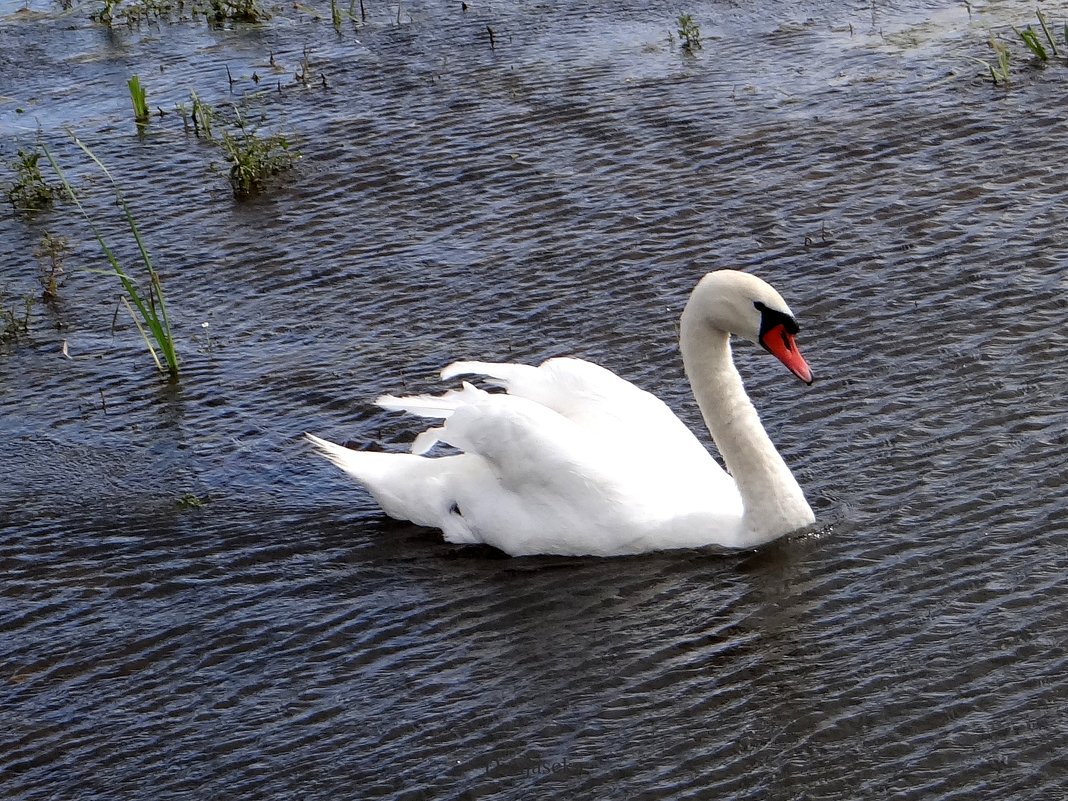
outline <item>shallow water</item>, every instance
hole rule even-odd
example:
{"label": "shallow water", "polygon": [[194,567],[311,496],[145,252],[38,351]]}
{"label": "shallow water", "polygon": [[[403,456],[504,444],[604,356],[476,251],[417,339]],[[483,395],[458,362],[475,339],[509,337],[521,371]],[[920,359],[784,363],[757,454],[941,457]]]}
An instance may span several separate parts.
{"label": "shallow water", "polygon": [[[448,7],[425,3],[376,8],[358,31],[286,12],[263,26],[212,30],[191,22],[108,32],[36,0],[28,12],[0,3],[0,157],[32,143],[37,121],[125,256],[133,257],[106,187],[61,132],[70,124],[117,173],[163,276],[184,372],[176,387],[159,381],[107,278],[90,233],[67,205],[32,217],[0,216],[0,286],[9,301],[38,291],[32,250],[45,230],[69,237],[68,275],[57,304],[35,306],[29,337],[0,354],[0,710],[0,796],[15,800],[58,798],[1044,798],[1063,793],[1068,776],[1066,334],[1068,244],[1063,66],[1020,71],[1010,91],[993,90],[965,56],[984,57],[988,30],[1033,20],[1026,4],[847,6],[824,2],[693,7],[706,49],[689,59],[666,41],[675,14],[643,3]],[[301,443],[303,430],[361,445],[401,446],[419,427],[369,404],[379,392],[433,388],[436,369],[458,357],[536,361],[562,353],[594,358],[663,397],[697,428],[700,419],[681,374],[674,324],[689,289],[706,269],[747,268],[776,283],[802,321],[801,344],[818,379],[807,389],[756,349],[739,344],[736,356],[766,425],[816,508],[820,530],[747,555],[676,553],[625,559],[504,559],[383,518],[371,501]],[[187,101],[190,88],[215,105],[242,98],[304,153],[295,171],[253,202],[234,204],[217,151],[186,135],[173,112],[136,136],[124,83],[139,72],[154,107]],[[327,86],[292,81],[305,48]],[[177,505],[186,493],[204,501],[198,510]]]}

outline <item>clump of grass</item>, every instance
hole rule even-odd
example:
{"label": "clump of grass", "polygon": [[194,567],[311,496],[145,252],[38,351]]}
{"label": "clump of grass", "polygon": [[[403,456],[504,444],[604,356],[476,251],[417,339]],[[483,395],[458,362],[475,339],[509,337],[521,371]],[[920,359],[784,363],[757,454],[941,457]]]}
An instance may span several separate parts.
{"label": "clump of grass", "polygon": [[198,509],[203,508],[205,501],[193,493],[186,493],[177,499],[176,503],[179,508],[186,509]]}
{"label": "clump of grass", "polygon": [[1009,66],[1010,53],[1007,46],[992,36],[988,41],[995,54],[995,59],[993,63],[984,59],[970,58],[969,60],[976,62],[986,68],[995,86],[1001,85],[1006,86],[1010,83]]}
{"label": "clump of grass", "polygon": [[993,81],[996,86],[999,82],[999,78],[1002,83],[1007,85],[1010,81],[1009,76],[1009,52],[1008,47],[991,36],[990,44],[995,53],[996,63],[996,67],[992,64],[987,64]]}
{"label": "clump of grass", "polygon": [[[1039,8],[1037,15],[1039,23],[1049,47],[1048,52],[1034,29],[1029,25],[1021,31],[1013,26],[1014,32],[1018,35],[1030,52],[1042,62],[1048,61],[1051,53],[1055,56],[1059,55],[1056,43],[1049,28],[1044,15]],[[1066,44],[1068,44],[1068,23],[1066,23]]]}
{"label": "clump of grass", "polygon": [[1048,61],[1049,55],[1033,29],[1029,26],[1022,30],[1017,29],[1014,25],[1013,29],[1026,46],[1040,61],[1044,62]]}
{"label": "clump of grass", "polygon": [[[1043,12],[1039,8],[1036,12],[1041,36],[1031,24],[1021,30],[1012,25],[1013,31],[1029,52],[1042,66],[1052,58],[1058,58],[1062,56],[1055,37]],[[1008,86],[1010,82],[1010,51],[1006,44],[991,36],[989,42],[995,56],[993,61],[975,58],[968,59],[985,67],[994,86]],[[1068,22],[1064,22],[1064,46],[1068,49]]]}
{"label": "clump of grass", "polygon": [[701,49],[700,32],[698,25],[689,14],[682,14],[677,18],[678,32],[678,36],[684,50],[691,53]]}
{"label": "clump of grass", "polygon": [[215,114],[214,109],[209,105],[200,100],[195,91],[190,92],[191,106],[187,107],[183,104],[176,104],[175,110],[181,117],[184,129],[187,134],[192,130],[197,137],[210,142],[214,141],[212,126]]}
{"label": "clump of grass", "polygon": [[209,19],[217,24],[228,21],[254,23],[268,20],[271,15],[254,0],[209,0],[209,11],[206,12]]}
{"label": "clump of grass", "polygon": [[306,87],[310,85],[312,66],[307,48],[305,45],[300,65],[300,71],[294,74],[295,80]]}
{"label": "clump of grass", "polygon": [[44,147],[44,152],[60,180],[67,194],[87,221],[111,267],[107,273],[118,277],[127,294],[122,299],[141,335],[159,371],[166,374],[173,380],[177,379],[179,372],[176,352],[159,276],[144,245],[130,208],[109,171],[84,143],[74,137],[75,143],[103,172],[113,186],[118,204],[122,209],[128,226],[139,251],[142,264],[148,280],[147,292],[143,292],[112,251],[82,205],[77,195],[49,150]]}
{"label": "clump of grass", "polygon": [[42,289],[42,298],[46,301],[54,301],[57,297],[59,288],[62,284],[65,273],[63,263],[64,258],[69,249],[68,241],[63,237],[56,237],[50,233],[46,233],[33,253],[41,262],[38,276]]}
{"label": "clump of grass", "polygon": [[131,27],[153,20],[183,18],[187,11],[194,20],[202,14],[210,24],[220,25],[227,22],[260,22],[270,18],[270,14],[255,0],[100,0],[101,4],[90,15],[90,19],[109,27],[120,21]]}
{"label": "clump of grass", "polygon": [[253,130],[249,130],[239,114],[236,123],[238,130],[237,136],[224,131],[222,147],[231,165],[229,177],[236,198],[243,199],[251,196],[262,190],[271,176],[281,171],[291,168],[296,154],[289,150],[289,142],[281,135],[260,136]]}
{"label": "clump of grass", "polygon": [[139,128],[148,124],[150,112],[148,107],[145,88],[140,83],[139,76],[135,74],[128,81],[128,87],[133,107],[135,121]]}
{"label": "clump of grass", "polygon": [[114,21],[116,9],[122,0],[103,0],[101,7],[94,12],[90,14],[90,19],[110,27]]}
{"label": "clump of grass", "polygon": [[34,303],[34,298],[28,294],[22,300],[23,311],[19,312],[17,304],[9,307],[5,291],[0,290],[0,342],[16,342],[24,335],[28,334],[30,314]]}
{"label": "clump of grass", "polygon": [[18,149],[17,159],[11,163],[16,179],[8,191],[8,199],[16,211],[36,212],[52,206],[57,188],[45,181],[40,169],[40,153],[36,149],[29,151]]}

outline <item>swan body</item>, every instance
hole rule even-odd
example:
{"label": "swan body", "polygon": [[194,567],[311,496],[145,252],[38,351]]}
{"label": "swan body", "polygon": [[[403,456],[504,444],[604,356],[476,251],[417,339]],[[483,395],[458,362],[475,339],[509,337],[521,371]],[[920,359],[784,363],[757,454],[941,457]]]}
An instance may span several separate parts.
{"label": "swan body", "polygon": [[[442,422],[416,437],[411,454],[356,451],[307,434],[323,455],[366,487],[389,516],[440,529],[450,543],[487,543],[511,555],[547,554],[608,556],[714,545],[727,548],[752,548],[814,523],[814,516],[798,484],[764,431],[733,362],[729,340],[731,333],[763,345],[804,382],[811,383],[812,374],[793,341],[799,327],[784,300],[769,284],[750,274],[726,270],[706,274],[693,291],[681,318],[680,343],[684,366],[702,413],[727,468],[725,472],[686,426],[661,400],[598,365],[576,358],[553,358],[538,366],[467,361],[454,362],[442,371],[443,380],[476,374],[505,392],[490,392],[467,383],[440,396],[379,397],[378,405]],[[440,442],[461,452],[433,458],[424,455]]]}

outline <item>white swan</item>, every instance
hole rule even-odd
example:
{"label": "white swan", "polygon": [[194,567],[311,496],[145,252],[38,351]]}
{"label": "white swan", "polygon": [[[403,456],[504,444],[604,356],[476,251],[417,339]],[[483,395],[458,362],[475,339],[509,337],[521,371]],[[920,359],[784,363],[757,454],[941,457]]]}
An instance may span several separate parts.
{"label": "white swan", "polygon": [[[814,515],[797,483],[761,425],[731,358],[730,332],[764,346],[804,382],[811,383],[813,375],[793,340],[799,326],[781,296],[763,280],[745,273],[725,270],[707,274],[696,286],[681,317],[680,344],[684,366],[703,416],[731,475],[727,475],[684,424],[658,399],[604,368],[577,358],[553,358],[538,366],[459,361],[442,370],[443,379],[478,373],[508,392],[486,392],[467,383],[441,396],[379,397],[378,406],[445,421],[415,438],[411,454],[356,451],[307,435],[328,459],[362,483],[390,516],[441,529],[450,543],[486,543],[512,555],[547,554],[608,556],[711,545],[733,548],[752,548],[814,523]],[[440,441],[462,453],[431,458],[422,455]]]}

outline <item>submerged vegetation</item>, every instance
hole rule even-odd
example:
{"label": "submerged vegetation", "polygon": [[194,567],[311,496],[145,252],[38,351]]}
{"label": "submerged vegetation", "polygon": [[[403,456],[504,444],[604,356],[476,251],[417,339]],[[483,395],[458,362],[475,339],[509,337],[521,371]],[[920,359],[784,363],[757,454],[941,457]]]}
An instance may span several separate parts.
{"label": "submerged vegetation", "polygon": [[50,233],[46,233],[33,253],[41,263],[38,276],[42,289],[42,298],[46,301],[54,301],[58,296],[58,289],[62,284],[65,273],[63,262],[65,256],[69,249],[68,241],[63,237],[57,237]]}
{"label": "submerged vegetation", "polygon": [[176,504],[179,508],[186,509],[201,509],[205,504],[205,500],[193,493],[185,493],[176,500]]}
{"label": "submerged vegetation", "polygon": [[18,149],[17,159],[10,165],[15,174],[15,179],[8,190],[8,199],[16,211],[35,212],[52,206],[57,188],[45,181],[40,169],[40,161],[41,153],[36,149],[28,150]]}
{"label": "submerged vegetation", "polygon": [[122,300],[139,331],[159,371],[166,374],[173,380],[178,377],[178,361],[159,276],[146,249],[131,211],[120,189],[109,171],[87,146],[75,137],[75,143],[101,170],[113,186],[116,200],[124,214],[125,220],[139,252],[147,283],[147,290],[140,286],[123,266],[79,200],[78,196],[50,151],[44,147],[44,152],[59,178],[66,193],[88,223],[112,270],[103,272],[118,277],[126,293]]}
{"label": "submerged vegetation", "polygon": [[134,27],[150,21],[196,19],[202,18],[214,26],[229,22],[256,23],[270,19],[271,14],[256,0],[151,0],[100,0],[99,6],[90,13],[90,19],[111,28],[116,22]]}
{"label": "submerged vegetation", "polygon": [[254,23],[264,21],[270,18],[270,14],[255,0],[209,0],[210,13],[209,19],[218,24],[229,21],[237,22]]}
{"label": "submerged vegetation", "polygon": [[29,331],[29,319],[34,302],[34,298],[30,294],[19,300],[9,300],[5,291],[0,288],[0,342],[16,342]]}
{"label": "submerged vegetation", "polygon": [[237,133],[223,132],[222,148],[230,164],[229,179],[236,197],[240,199],[249,197],[262,190],[270,176],[292,167],[295,154],[289,150],[289,143],[283,135],[259,136],[255,130],[249,130],[238,112],[236,122]]}
{"label": "submerged vegetation", "polygon": [[[270,177],[292,167],[299,153],[291,148],[289,140],[282,134],[261,135],[245,121],[238,106],[231,106],[233,117],[226,113],[222,113],[203,101],[194,90],[190,96],[190,105],[178,104],[175,109],[182,120],[185,131],[209,143],[219,144],[229,166],[228,177],[236,199],[240,200],[253,196],[265,188]],[[218,121],[220,125],[231,125],[233,130],[223,130],[221,140],[215,136],[215,126]],[[301,64],[307,65],[307,52]]]}

